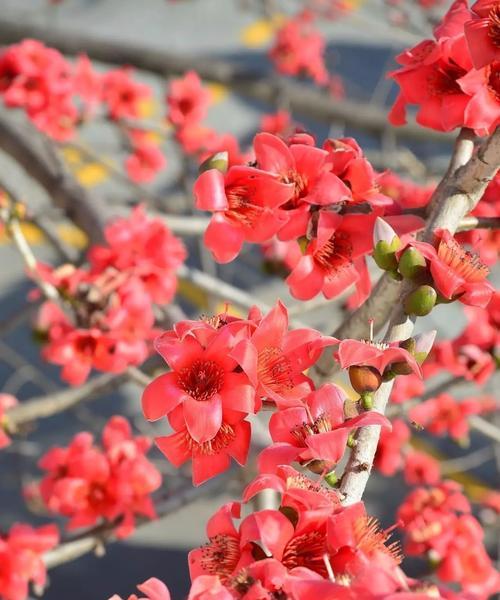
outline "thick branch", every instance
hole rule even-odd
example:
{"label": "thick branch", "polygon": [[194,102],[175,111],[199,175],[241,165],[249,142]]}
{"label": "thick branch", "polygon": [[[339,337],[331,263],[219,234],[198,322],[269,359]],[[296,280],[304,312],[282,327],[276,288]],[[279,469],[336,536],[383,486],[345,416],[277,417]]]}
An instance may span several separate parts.
{"label": "thick branch", "polygon": [[[332,99],[329,94],[309,86],[291,81],[284,81],[274,77],[264,77],[259,73],[249,71],[248,67],[212,58],[186,56],[140,44],[100,38],[80,29],[48,27],[34,23],[2,21],[0,23],[0,41],[4,44],[15,43],[24,38],[36,38],[66,54],[72,55],[85,52],[93,59],[109,63],[130,64],[140,69],[153,72],[163,76],[167,74],[181,74],[194,68],[203,79],[223,84],[248,97],[275,105],[277,97],[286,96],[290,109],[299,114],[329,123],[337,121],[357,129],[379,134],[388,129],[386,110],[372,104]],[[412,124],[394,130],[394,135],[405,138],[446,141],[450,136]]]}
{"label": "thick branch", "polygon": [[[432,241],[434,229],[440,227],[445,228],[454,233],[463,217],[474,208],[482,196],[487,185],[495,175],[500,165],[500,130],[497,130],[478,151],[476,155],[471,157],[472,149],[468,144],[469,156],[463,151],[460,136],[455,148],[455,152],[450,163],[458,169],[453,172],[449,171],[443,184],[439,186],[432,200],[434,208],[422,236],[425,241]],[[362,497],[371,471],[380,433],[380,426],[372,426],[359,429],[355,448],[352,451],[342,479],[341,488],[344,503],[348,505],[359,501]],[[413,319],[404,314],[402,304],[400,300],[394,308],[385,341],[390,342],[406,339],[412,335],[414,323]],[[383,384],[375,395],[374,410],[384,413],[395,380]],[[414,284],[406,280],[401,287],[400,294],[401,299],[414,288]]]}

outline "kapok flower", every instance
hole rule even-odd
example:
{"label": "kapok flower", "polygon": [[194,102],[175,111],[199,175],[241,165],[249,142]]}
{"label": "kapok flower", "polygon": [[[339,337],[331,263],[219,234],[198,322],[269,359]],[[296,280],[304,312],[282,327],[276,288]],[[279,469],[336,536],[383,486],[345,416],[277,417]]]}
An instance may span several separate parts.
{"label": "kapok flower", "polygon": [[424,452],[411,451],[405,456],[404,465],[404,475],[406,483],[410,485],[433,485],[438,483],[441,479],[441,475],[439,461]]}
{"label": "kapok flower", "polygon": [[471,20],[465,23],[465,34],[467,41],[470,54],[475,68],[480,69],[495,61],[500,60],[500,2],[493,0],[478,0],[472,7],[472,11]]}
{"label": "kapok flower", "polygon": [[[218,436],[226,438],[223,434],[223,424],[233,431],[231,426],[238,420],[255,411],[255,389],[246,374],[237,371],[238,361],[232,356],[237,340],[229,327],[223,326],[218,330],[205,323],[201,323],[202,327],[191,331],[181,337],[174,331],[167,332],[156,340],[155,347],[171,368],[171,372],[159,376],[148,385],[143,393],[142,404],[145,417],[150,420],[156,420],[168,415],[179,406],[182,418],[189,433],[189,439],[202,446],[208,444]],[[178,431],[182,428],[178,425],[174,428]],[[200,332],[206,332],[203,338]],[[231,422],[227,424],[227,416]]]}
{"label": "kapok flower", "polygon": [[51,524],[36,528],[23,523],[15,523],[5,535],[0,535],[0,597],[4,600],[27,600],[30,581],[42,588],[46,585],[46,569],[43,558],[43,554],[57,546],[59,539],[59,533],[56,525]]}
{"label": "kapok flower", "polygon": [[435,232],[435,241],[434,245],[423,242],[414,242],[410,243],[430,262],[430,271],[438,292],[447,299],[457,299],[466,304],[483,307],[487,305],[493,293],[493,287],[486,279],[490,270],[482,263],[476,255],[464,249],[454,238],[450,232],[444,229],[439,229]]}
{"label": "kapok flower", "polygon": [[[139,597],[135,594],[128,596],[128,600],[172,600],[167,586],[162,582],[156,578],[151,578],[136,587],[144,596]],[[109,598],[109,600],[122,600],[122,598],[116,594]]]}
{"label": "kapok flower", "polygon": [[151,89],[146,85],[137,82],[132,79],[132,68],[123,67],[112,70],[105,73],[102,79],[102,98],[104,103],[108,105],[109,116],[112,120],[129,119],[133,119],[140,116],[140,107],[142,102],[150,97],[151,93]]}
{"label": "kapok flower", "polygon": [[469,430],[468,417],[481,412],[481,403],[472,398],[459,401],[447,394],[442,394],[434,398],[431,398],[417,405],[410,410],[410,418],[416,422],[424,426],[428,432],[437,435],[449,434],[454,440],[462,440],[467,438]]}
{"label": "kapok flower", "polygon": [[309,211],[311,205],[323,206],[342,203],[351,199],[351,192],[341,179],[331,172],[331,165],[328,152],[305,143],[293,143],[289,146],[278,137],[267,133],[260,133],[254,137],[254,151],[258,167],[263,170],[277,175],[283,183],[293,184],[293,193],[291,198],[283,207],[288,213],[288,222],[279,232],[280,239],[287,240],[296,238],[306,234],[308,224],[310,216]]}
{"label": "kapok flower", "polygon": [[125,168],[129,177],[133,182],[144,183],[152,181],[160,171],[164,169],[166,164],[166,160],[164,155],[157,145],[149,142],[142,142],[134,146],[133,151],[125,160]]}
{"label": "kapok flower", "polygon": [[200,122],[205,118],[210,101],[210,94],[208,90],[204,88],[198,74],[194,71],[188,71],[182,78],[174,79],[170,84],[166,99],[168,107],[168,119],[175,127],[181,127]]}
{"label": "kapok flower", "polygon": [[458,80],[460,87],[470,98],[464,113],[464,126],[474,130],[479,135],[484,136],[489,135],[494,131],[500,122],[500,60],[497,60],[489,65],[478,70],[473,69]]}
{"label": "kapok flower", "polygon": [[312,388],[312,382],[304,373],[319,357],[323,348],[336,343],[335,338],[324,336],[314,329],[296,329],[288,332],[288,313],[286,308],[279,300],[276,305],[259,323],[249,339],[242,339],[230,354],[238,363],[257,390],[257,395],[274,401],[279,408],[301,404],[301,400]]}
{"label": "kapok flower", "polygon": [[161,475],[154,465],[147,460],[145,455],[150,446],[150,441],[143,437],[133,437],[130,426],[124,417],[114,416],[103,429],[103,450],[94,445],[91,434],[84,432],[77,434],[67,448],[55,447],[48,452],[40,459],[39,466],[47,472],[40,484],[41,496],[50,511],[69,517],[68,529],[90,526],[103,519],[117,524],[116,533],[120,538],[129,535],[134,530],[134,518],[138,513],[151,519],[156,516],[150,494],[161,485]]}
{"label": "kapok flower", "polygon": [[5,430],[5,425],[9,425],[5,416],[5,412],[17,404],[17,400],[14,396],[10,394],[0,393],[0,449],[1,449],[9,445],[11,441]]}
{"label": "kapok flower", "polygon": [[288,220],[287,213],[279,208],[293,197],[294,190],[293,185],[281,182],[278,176],[251,167],[234,166],[224,175],[216,169],[211,169],[202,173],[194,184],[194,191],[197,209],[212,211],[213,216],[205,233],[204,240],[218,262],[229,262],[239,254],[244,241],[255,242],[263,242],[271,239]]}
{"label": "kapok flower", "polygon": [[312,392],[303,399],[303,405],[278,411],[271,416],[269,428],[274,444],[262,451],[259,457],[259,472],[274,472],[278,464],[289,464],[293,461],[308,465],[316,472],[327,472],[333,469],[343,456],[346,447],[349,434],[353,429],[368,425],[378,425],[390,427],[390,422],[378,412],[366,412],[347,420],[344,413],[345,393],[334,384],[326,384],[317,390]]}
{"label": "kapok flower", "polygon": [[92,268],[92,273],[100,273],[108,267],[112,267],[122,274],[138,277],[143,283],[153,302],[161,304],[169,302],[175,293],[177,282],[175,271],[182,264],[186,257],[186,251],[181,241],[171,233],[170,229],[159,219],[148,218],[142,206],[137,206],[128,218],[120,218],[115,220],[105,228],[106,246],[93,246],[89,253],[89,258]]}

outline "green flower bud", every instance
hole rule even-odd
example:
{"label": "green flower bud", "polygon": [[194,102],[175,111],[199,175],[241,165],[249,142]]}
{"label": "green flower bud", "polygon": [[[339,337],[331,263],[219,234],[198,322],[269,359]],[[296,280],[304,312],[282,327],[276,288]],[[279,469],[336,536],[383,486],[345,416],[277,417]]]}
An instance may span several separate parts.
{"label": "green flower bud", "polygon": [[428,285],[422,285],[408,295],[404,301],[404,309],[407,315],[425,316],[430,313],[436,302],[437,295],[435,289]]}
{"label": "green flower bud", "polygon": [[333,470],[326,474],[324,478],[324,479],[327,484],[331,487],[335,487],[337,484],[339,480],[334,470]]}
{"label": "green flower bud", "polygon": [[215,154],[207,158],[199,167],[199,173],[212,169],[216,169],[223,173],[226,173],[228,169],[228,151],[223,151]]}
{"label": "green flower bud", "polygon": [[378,217],[375,223],[374,232],[374,249],[373,256],[376,263],[381,269],[392,272],[396,272],[398,266],[398,262],[395,254],[401,245],[400,239],[391,227],[382,219]]}
{"label": "green flower bud", "polygon": [[426,261],[424,256],[415,248],[409,246],[402,254],[399,259],[398,270],[404,278],[412,280],[417,280],[424,276],[427,272]]}

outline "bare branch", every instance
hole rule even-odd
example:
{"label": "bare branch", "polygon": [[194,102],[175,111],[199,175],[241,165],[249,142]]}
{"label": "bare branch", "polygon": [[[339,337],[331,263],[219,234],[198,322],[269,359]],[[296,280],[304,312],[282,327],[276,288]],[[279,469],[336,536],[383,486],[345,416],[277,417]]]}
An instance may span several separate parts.
{"label": "bare branch", "polygon": [[464,456],[453,459],[450,459],[440,462],[441,475],[446,475],[463,472],[464,471],[473,469],[491,460],[494,456],[494,448],[490,445],[469,453]]}

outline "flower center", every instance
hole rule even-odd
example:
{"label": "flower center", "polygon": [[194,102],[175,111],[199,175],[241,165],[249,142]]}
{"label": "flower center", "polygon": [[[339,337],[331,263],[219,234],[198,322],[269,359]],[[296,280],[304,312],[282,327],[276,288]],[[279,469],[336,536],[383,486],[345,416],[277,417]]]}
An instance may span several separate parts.
{"label": "flower center", "polygon": [[282,390],[287,390],[293,388],[292,374],[293,372],[291,361],[285,356],[279,347],[265,347],[259,354],[258,359],[258,373],[261,383],[272,390],[278,392]]}
{"label": "flower center", "polygon": [[210,574],[219,576],[223,583],[231,575],[236,567],[240,556],[239,543],[237,539],[229,535],[219,534],[210,538],[210,542],[202,548],[202,554],[201,565],[204,571]]}
{"label": "flower center", "polygon": [[488,267],[482,263],[477,255],[466,250],[454,239],[440,241],[438,249],[438,257],[458,275],[468,282],[478,282],[484,280],[489,273]]}
{"label": "flower center", "polygon": [[221,390],[224,380],[224,369],[214,361],[195,360],[189,367],[181,368],[178,374],[178,385],[188,394],[197,401],[208,401],[217,393]]}
{"label": "flower center", "polygon": [[292,184],[294,185],[294,197],[281,208],[287,209],[291,209],[296,208],[299,200],[303,197],[307,195],[308,181],[306,177],[302,174],[294,170],[290,170],[283,174],[282,174],[280,178],[283,183]]}
{"label": "flower center", "polygon": [[246,186],[235,186],[226,190],[229,207],[229,211],[226,211],[226,216],[230,219],[248,227],[252,226],[255,222],[263,213],[263,208],[251,202],[253,190],[252,190]]}
{"label": "flower center", "polygon": [[451,94],[461,93],[461,89],[457,82],[459,78],[466,74],[465,70],[451,60],[449,63],[441,62],[440,66],[435,68],[432,73],[427,76],[427,89],[430,96],[439,96]]}
{"label": "flower center", "polygon": [[488,89],[493,95],[497,101],[500,101],[500,62],[494,61],[488,68],[488,81],[487,85]]}
{"label": "flower center", "polygon": [[329,576],[328,575],[323,557],[327,550],[325,533],[322,531],[312,531],[295,537],[290,540],[284,550],[282,561],[283,565],[289,569],[297,567],[305,567],[325,577]]}
{"label": "flower center", "polygon": [[323,413],[312,422],[304,422],[299,426],[292,430],[291,433],[303,447],[307,447],[305,441],[308,436],[327,432],[332,430],[331,422],[327,415]]}
{"label": "flower center", "polygon": [[500,47],[500,4],[496,3],[491,9],[488,16],[488,35],[493,45],[498,48]]}
{"label": "flower center", "polygon": [[235,432],[232,426],[226,423],[223,423],[214,438],[202,443],[196,442],[186,430],[185,436],[185,444],[194,457],[207,456],[211,456],[219,454],[233,442],[236,436]]}
{"label": "flower center", "polygon": [[352,244],[348,234],[340,231],[335,233],[323,246],[314,253],[314,260],[323,270],[330,274],[333,274],[346,267],[351,262],[352,250]]}
{"label": "flower center", "polygon": [[389,530],[382,530],[377,519],[373,517],[366,516],[358,519],[354,525],[354,533],[356,540],[357,549],[369,556],[375,552],[383,552],[389,556],[399,565],[403,558],[399,542],[397,541],[387,545],[386,544],[391,535]]}

